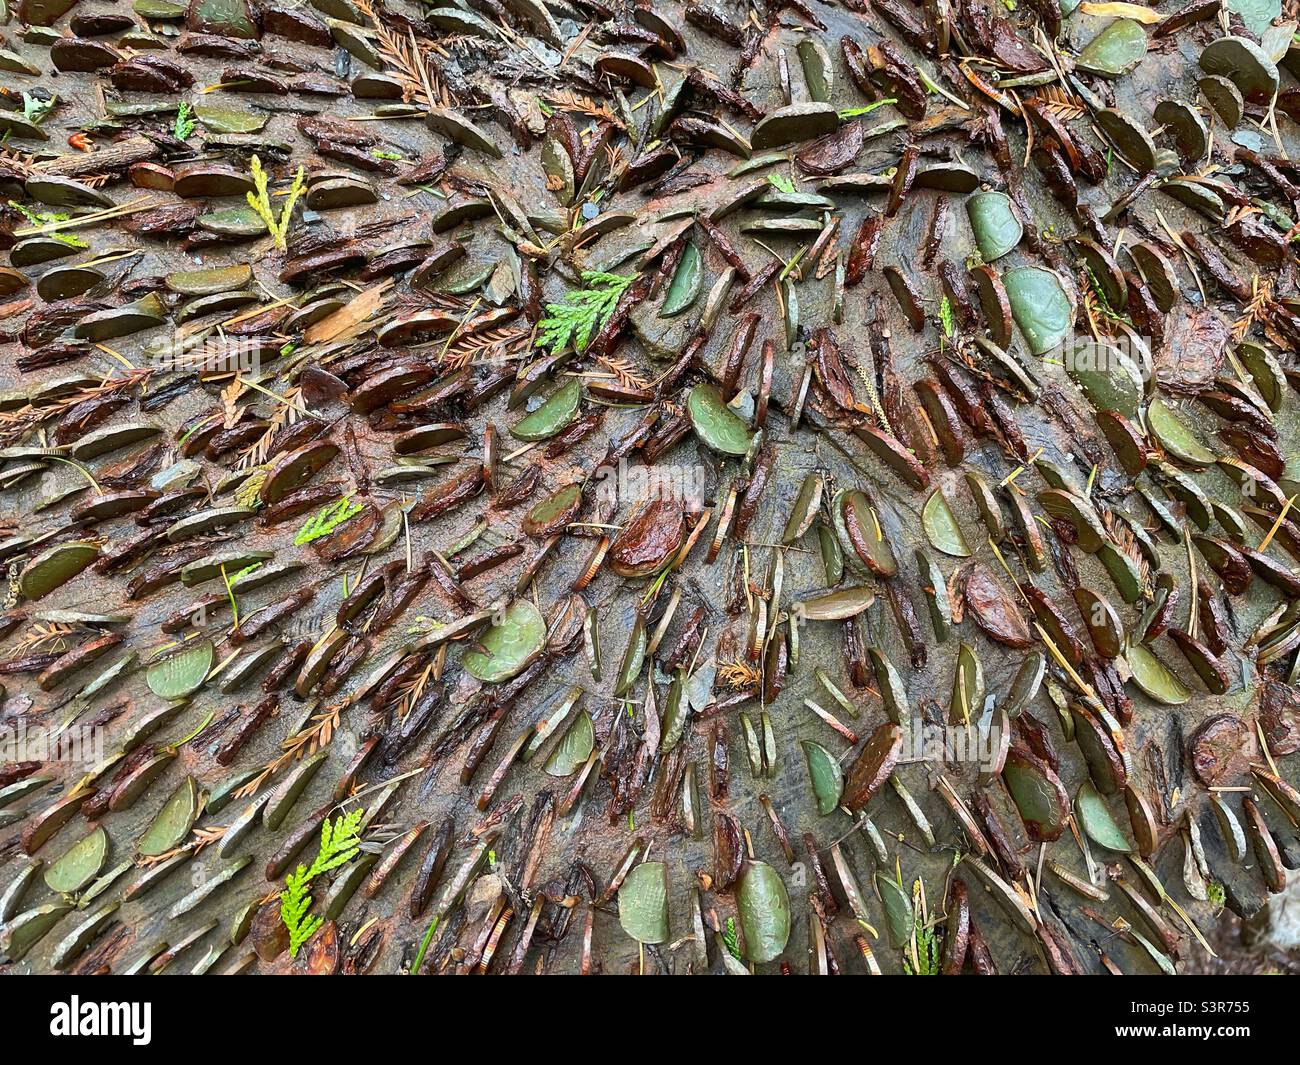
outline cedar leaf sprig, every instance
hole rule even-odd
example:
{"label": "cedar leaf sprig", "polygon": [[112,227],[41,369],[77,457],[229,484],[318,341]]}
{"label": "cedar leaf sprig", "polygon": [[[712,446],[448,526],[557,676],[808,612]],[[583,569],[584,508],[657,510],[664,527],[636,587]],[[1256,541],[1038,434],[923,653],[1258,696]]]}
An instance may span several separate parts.
{"label": "cedar leaf sprig", "polygon": [[956,331],[956,321],[953,306],[948,296],[944,295],[941,300],[940,307],[940,321],[945,337],[951,339]]}
{"label": "cedar leaf sprig", "polygon": [[329,535],[342,524],[363,510],[365,505],[358,503],[353,503],[349,495],[319,508],[299,529],[294,538],[294,546],[301,546]]}
{"label": "cedar leaf sprig", "polygon": [[319,851],[310,868],[300,864],[286,879],[285,888],[281,893],[281,918],[290,935],[290,955],[296,958],[298,951],[324,923],[324,917],[308,913],[313,901],[308,891],[311,881],[318,876],[347,863],[360,852],[360,827],[363,811],[357,809],[337,818],[332,824],[327,816],[323,824]]}
{"label": "cedar leaf sprig", "polygon": [[729,916],[726,920],[722,934],[722,941],[728,952],[738,961],[743,962],[743,958],[740,948],[735,919]]}
{"label": "cedar leaf sprig", "polygon": [[[21,213],[31,226],[38,227],[48,226],[70,220],[71,216],[68,212],[48,211],[36,211],[13,200],[8,200],[9,205]],[[73,234],[60,232],[56,229],[44,234],[48,237],[59,241],[73,248],[88,248],[87,242]]]}
{"label": "cedar leaf sprig", "polygon": [[623,294],[635,279],[635,275],[628,276],[589,270],[581,275],[586,288],[567,293],[563,302],[546,304],[547,315],[539,323],[536,345],[554,354],[571,343],[578,352],[585,350],[593,335],[608,321]]}
{"label": "cedar leaf sprig", "polygon": [[269,176],[263,168],[259,158],[256,154],[252,156],[250,172],[256,191],[246,193],[247,202],[265,223],[278,249],[282,251],[287,250],[287,235],[296,202],[305,189],[305,170],[300,164],[277,221],[271,205],[268,186]]}
{"label": "cedar leaf sprig", "polygon": [[179,140],[186,141],[197,126],[192,107],[187,101],[181,100],[178,105],[177,113],[173,125],[173,136]]}
{"label": "cedar leaf sprig", "polygon": [[923,884],[919,879],[913,882],[913,934],[910,949],[904,952],[903,967],[906,975],[939,975],[941,971],[941,943],[935,928],[929,923]]}

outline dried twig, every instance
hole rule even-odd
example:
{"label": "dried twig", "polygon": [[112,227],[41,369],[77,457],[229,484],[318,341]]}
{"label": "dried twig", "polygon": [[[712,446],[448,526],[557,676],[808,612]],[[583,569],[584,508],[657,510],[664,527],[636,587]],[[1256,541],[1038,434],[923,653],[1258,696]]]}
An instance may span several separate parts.
{"label": "dried twig", "polygon": [[1246,336],[1252,325],[1267,313],[1272,301],[1272,290],[1270,281],[1261,278],[1256,274],[1252,279],[1252,297],[1244,312],[1233,324],[1232,333],[1235,340],[1240,341]]}
{"label": "dried twig", "polygon": [[1080,117],[1086,114],[1086,108],[1057,85],[1048,85],[1041,88],[1034,98],[1040,103],[1047,112],[1064,121]]}
{"label": "dried twig", "polygon": [[278,405],[264,433],[240,455],[237,465],[237,469],[245,469],[265,463],[272,439],[282,427],[294,424],[302,417],[301,387],[295,386],[287,391],[282,402]]}
{"label": "dried twig", "polygon": [[56,623],[37,623],[18,640],[14,649],[18,654],[26,654],[46,643],[52,644],[51,650],[60,652],[66,649],[68,637],[78,631],[78,626],[72,624]]}
{"label": "dried twig", "polygon": [[136,369],[117,377],[108,377],[98,386],[79,390],[48,404],[37,407],[30,405],[12,411],[0,412],[0,446],[7,446],[18,442],[44,422],[62,415],[75,406],[89,399],[96,398],[142,384],[152,376],[153,369]]}
{"label": "dried twig", "polygon": [[390,28],[381,10],[368,0],[357,0],[357,8],[367,16],[376,29],[378,41],[377,51],[388,70],[402,85],[404,98],[407,102],[416,101],[431,110],[444,104],[445,88],[440,92],[439,78],[426,52],[422,50],[413,30],[409,30],[405,39]]}
{"label": "dried twig", "polygon": [[621,130],[625,128],[623,121],[606,105],[599,103],[588,97],[570,90],[559,90],[544,96],[546,102],[558,109],[587,116],[611,123]]}
{"label": "dried twig", "polygon": [[525,326],[515,326],[488,330],[458,337],[440,354],[439,363],[451,369],[459,369],[471,364],[504,361],[526,355],[530,349],[531,328]]}
{"label": "dried twig", "polygon": [[634,365],[626,358],[603,356],[597,356],[598,363],[615,376],[623,387],[632,389],[641,390],[649,389],[651,385],[650,381],[637,371]]}
{"label": "dried twig", "polygon": [[235,792],[238,798],[248,798],[255,794],[269,778],[292,763],[328,745],[339,724],[344,704],[338,704],[312,716],[310,725],[281,743],[282,753],[266,765],[257,776]]}

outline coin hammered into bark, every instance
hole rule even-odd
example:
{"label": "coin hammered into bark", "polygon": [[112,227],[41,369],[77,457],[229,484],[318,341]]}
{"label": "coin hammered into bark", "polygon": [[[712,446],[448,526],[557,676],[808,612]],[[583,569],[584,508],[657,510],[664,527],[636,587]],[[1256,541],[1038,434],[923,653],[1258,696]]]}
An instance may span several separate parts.
{"label": "coin hammered into bark", "polygon": [[855,813],[861,812],[884,786],[894,770],[902,754],[904,735],[901,726],[891,723],[885,723],[875,730],[865,743],[847,774],[843,790],[843,805]]}
{"label": "coin hammered into bark", "polygon": [[1009,591],[988,566],[978,562],[964,574],[963,594],[965,601],[975,621],[990,638],[1013,648],[1025,648],[1031,645],[1032,639],[1028,624]]}
{"label": "coin hammered into bark", "polygon": [[1254,746],[1254,734],[1244,721],[1232,714],[1218,714],[1203,722],[1188,740],[1191,767],[1198,780],[1207,787],[1235,784],[1245,774]]}
{"label": "coin hammered into bark", "polygon": [[674,558],[684,542],[685,526],[682,502],[671,499],[657,499],[645,504],[632,515],[613,541],[609,551],[610,566],[622,577],[640,577],[657,573]]}

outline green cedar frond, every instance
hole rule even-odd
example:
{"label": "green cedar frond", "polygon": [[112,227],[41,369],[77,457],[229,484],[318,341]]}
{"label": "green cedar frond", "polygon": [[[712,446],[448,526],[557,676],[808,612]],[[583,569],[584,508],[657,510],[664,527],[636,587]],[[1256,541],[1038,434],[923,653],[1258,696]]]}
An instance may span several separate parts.
{"label": "green cedar frond", "polygon": [[305,172],[303,167],[299,166],[292,185],[287,195],[278,220],[273,212],[268,188],[269,176],[263,168],[259,156],[253,155],[250,172],[256,191],[246,193],[247,202],[264,222],[277,247],[282,251],[287,250],[287,234],[295,205],[305,188]]}
{"label": "green cedar frond", "polygon": [[[69,220],[71,216],[67,212],[47,211],[36,211],[10,199],[7,204],[21,213],[30,225],[38,227],[52,225]],[[89,246],[86,241],[72,234],[59,232],[55,230],[44,235],[75,248],[85,248]]]}
{"label": "green cedar frond", "polygon": [[914,970],[910,955],[906,950],[903,954],[903,966],[907,975],[940,975],[940,939],[934,929],[922,927],[918,921],[916,933],[916,945],[919,968]]}
{"label": "green cedar frond", "polygon": [[358,503],[352,503],[349,495],[319,508],[301,527],[295,535],[294,542],[295,546],[301,546],[329,535],[342,524],[363,510],[365,505]]}
{"label": "green cedar frond", "polygon": [[539,323],[536,344],[554,354],[571,343],[578,352],[585,350],[592,337],[609,319],[623,294],[635,279],[635,275],[628,276],[589,270],[581,275],[586,288],[569,292],[561,303],[548,303],[546,309],[547,315]]}
{"label": "green cedar frond", "polygon": [[941,300],[940,307],[940,319],[945,337],[952,338],[956,330],[955,317],[951,301],[947,295],[944,295]]}
{"label": "green cedar frond", "polygon": [[939,975],[941,971],[940,959],[941,953],[940,939],[933,925],[928,923],[924,902],[923,883],[918,879],[913,884],[914,933],[912,938],[915,946],[914,951],[903,951],[903,966],[906,975]]}
{"label": "green cedar frond", "polygon": [[346,863],[358,854],[360,843],[359,831],[363,810],[357,809],[341,817],[332,826],[327,818],[323,825],[320,851],[309,872],[309,879]]}
{"label": "green cedar frond", "polygon": [[312,897],[308,892],[309,877],[307,868],[299,863],[296,872],[287,876],[285,889],[281,892],[281,918],[290,935],[290,955],[296,957],[298,950],[323,923],[321,918],[307,916],[312,903]]}
{"label": "green cedar frond", "polygon": [[173,135],[179,140],[187,140],[194,130],[196,124],[190,104],[183,100],[179,103],[173,129]]}
{"label": "green cedar frond", "polygon": [[268,467],[260,467],[254,469],[235,491],[235,500],[240,506],[257,508],[263,505],[260,494],[263,487],[269,471]]}
{"label": "green cedar frond", "polygon": [[896,104],[898,99],[892,98],[885,98],[864,106],[845,109],[838,111],[838,117],[842,122],[868,114],[881,107]]}
{"label": "green cedar frond", "polygon": [[262,219],[272,236],[276,237],[277,225],[269,200],[268,185],[268,177],[261,164],[259,156],[255,154],[252,158],[250,173],[255,186],[255,192],[246,193],[246,199],[250,206]]}
{"label": "green cedar frond", "polygon": [[311,881],[316,877],[348,862],[359,853],[361,823],[364,812],[359,808],[337,818],[332,824],[327,816],[323,824],[319,851],[310,868],[301,864],[286,878],[285,887],[281,894],[281,919],[290,935],[290,955],[295,958],[299,950],[324,923],[322,916],[308,914],[313,900],[308,892]]}
{"label": "green cedar frond", "polygon": [[723,943],[730,954],[738,961],[743,961],[740,950],[734,917],[728,917],[725,922],[722,937]]}

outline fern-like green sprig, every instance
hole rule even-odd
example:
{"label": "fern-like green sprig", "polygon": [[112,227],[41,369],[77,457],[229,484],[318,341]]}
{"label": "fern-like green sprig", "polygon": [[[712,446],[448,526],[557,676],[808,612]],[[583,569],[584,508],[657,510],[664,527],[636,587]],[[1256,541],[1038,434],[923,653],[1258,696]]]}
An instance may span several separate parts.
{"label": "fern-like green sprig", "polygon": [[722,941],[729,953],[738,961],[744,962],[740,949],[735,919],[729,916],[725,922],[722,934]]}
{"label": "fern-like green sprig", "polygon": [[173,127],[173,135],[179,140],[187,140],[194,130],[196,125],[191,106],[187,101],[181,100],[178,105],[177,112]]}
{"label": "fern-like green sprig", "polygon": [[295,546],[301,546],[329,535],[342,524],[363,510],[365,505],[358,503],[353,503],[350,496],[346,496],[320,508],[301,526],[295,535],[294,542]]}
{"label": "fern-like green sprig", "polygon": [[323,917],[307,914],[314,900],[308,892],[308,881],[305,867],[299,864],[297,871],[287,876],[285,889],[281,895],[281,918],[290,934],[290,955],[296,957],[300,948],[323,924]]}
{"label": "fern-like green sprig", "polygon": [[278,249],[287,251],[287,235],[296,203],[305,189],[305,170],[300,165],[277,220],[271,205],[268,186],[269,176],[263,168],[259,156],[253,155],[250,172],[256,191],[246,193],[246,199],[250,206],[263,220]]}
{"label": "fern-like green sprig", "polygon": [[547,315],[539,323],[536,345],[554,354],[571,343],[578,352],[585,350],[593,335],[608,321],[623,294],[635,279],[635,275],[629,276],[602,272],[590,271],[581,275],[586,288],[567,293],[563,302],[546,304]]}
{"label": "fern-like green sprig", "polygon": [[281,918],[290,935],[290,957],[296,957],[299,950],[324,923],[323,917],[309,913],[313,899],[308,892],[311,881],[316,877],[347,863],[360,852],[360,825],[364,811],[357,809],[337,818],[332,824],[327,817],[323,823],[319,851],[310,868],[301,864],[286,878],[285,887],[281,894]]}
{"label": "fern-like green sprig", "polygon": [[909,952],[904,952],[903,959],[904,970],[907,975],[940,975],[940,939],[934,929],[921,926],[918,921],[916,932],[916,946],[919,969],[914,969]]}
{"label": "fern-like green sprig", "polygon": [[956,331],[956,323],[954,309],[948,296],[944,295],[941,299],[940,308],[940,321],[945,337],[951,339]]}
{"label": "fern-like green sprig", "polygon": [[[35,211],[13,200],[8,200],[9,205],[21,213],[31,226],[42,227],[69,220],[71,216],[67,212],[45,211]],[[45,236],[59,241],[71,247],[78,248],[88,248],[87,242],[73,234],[60,232],[56,230],[45,233]]]}
{"label": "fern-like green sprig", "polygon": [[925,910],[923,888],[920,879],[913,882],[913,910],[914,916],[913,935],[914,951],[904,951],[903,961],[905,975],[939,975],[941,971],[941,941],[935,929],[928,921]]}

